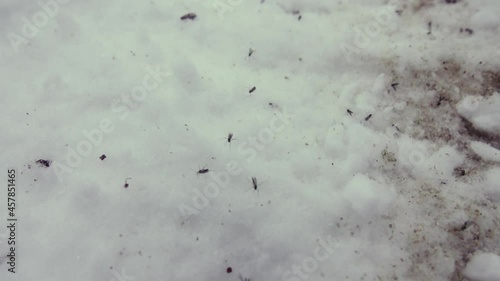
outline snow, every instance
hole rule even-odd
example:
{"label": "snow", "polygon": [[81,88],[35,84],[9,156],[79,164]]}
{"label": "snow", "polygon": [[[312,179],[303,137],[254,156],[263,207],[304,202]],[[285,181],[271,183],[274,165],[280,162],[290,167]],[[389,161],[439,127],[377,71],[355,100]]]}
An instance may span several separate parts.
{"label": "snow", "polygon": [[465,269],[465,275],[472,280],[477,281],[496,281],[500,280],[500,256],[492,253],[479,253],[475,254]]}
{"label": "snow", "polygon": [[344,196],[347,202],[351,204],[355,212],[361,216],[367,218],[388,214],[396,197],[396,193],[393,187],[387,187],[382,184],[370,179],[366,176],[361,174],[356,174],[344,188]]}
{"label": "snow", "polygon": [[497,149],[487,144],[478,141],[474,141],[470,143],[470,145],[471,149],[478,155],[483,159],[486,161],[491,161],[500,162],[500,150]]}
{"label": "snow", "polygon": [[488,98],[473,96],[467,96],[457,105],[457,109],[458,113],[471,122],[477,129],[485,131],[491,133],[496,134],[500,134],[500,114],[499,110],[500,106],[500,94],[496,92]]}
{"label": "snow", "polygon": [[491,199],[497,202],[500,201],[500,168],[498,167],[493,167],[495,168],[490,168],[485,174],[485,179],[486,191],[487,195],[491,197]]}
{"label": "snow", "polygon": [[[0,193],[0,280],[52,281],[229,280],[498,280],[500,246],[500,158],[500,95],[499,2],[491,0],[461,1],[451,4],[438,0],[287,1],[283,0],[139,1],[82,1],[44,0],[40,2],[5,0],[1,2],[0,72],[2,79],[1,163],[4,170],[17,169],[16,210],[16,264],[11,263],[5,187]],[[180,20],[186,13],[196,13],[195,19]],[[16,274],[7,271],[15,266]]]}

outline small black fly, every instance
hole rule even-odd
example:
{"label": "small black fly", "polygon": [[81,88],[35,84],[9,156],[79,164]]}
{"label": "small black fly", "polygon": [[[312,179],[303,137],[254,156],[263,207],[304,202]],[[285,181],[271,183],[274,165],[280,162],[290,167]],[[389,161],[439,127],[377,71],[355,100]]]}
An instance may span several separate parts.
{"label": "small black fly", "polygon": [[[257,191],[257,193],[259,192],[258,187],[262,185],[262,184],[266,182],[267,181],[264,181],[258,182],[257,177],[252,177],[251,180],[253,190]],[[250,182],[250,181],[248,178],[247,180]],[[248,191],[251,189],[247,190]]]}
{"label": "small black fly", "polygon": [[194,13],[189,13],[184,15],[179,19],[183,20],[187,20],[188,19],[193,20],[198,16]]}
{"label": "small black fly", "polygon": [[347,109],[347,113],[352,116],[353,112],[349,109]]}
{"label": "small black fly", "polygon": [[401,131],[395,124],[392,124],[393,128],[394,126],[398,132],[402,132]]}
{"label": "small black fly", "polygon": [[392,83],[391,86],[392,87],[395,92],[397,88],[397,86],[400,84],[398,83]]}
{"label": "small black fly", "polygon": [[249,91],[249,93],[253,93],[256,89],[255,85],[254,87],[252,87]]}
{"label": "small black fly", "polygon": [[256,177],[252,177],[252,182],[254,190],[257,190],[258,186],[258,183]]}
{"label": "small black fly", "polygon": [[126,178],[125,181],[124,186],[122,187],[126,188],[130,187],[129,186],[128,180],[133,178]]}
{"label": "small black fly", "polygon": [[372,114],[370,114],[363,120],[368,121],[372,116]]}
{"label": "small black fly", "polygon": [[207,168],[203,168],[199,170],[198,170],[197,174],[204,174],[209,172],[209,169]]}
{"label": "small black fly", "polygon": [[232,132],[229,132],[227,136],[223,138],[221,138],[225,140],[225,144],[229,143],[230,147],[231,145],[231,143],[236,140],[238,139],[233,137],[234,136]]}
{"label": "small black fly", "polygon": [[36,161],[36,163],[43,167],[47,168],[50,167],[50,166],[52,162],[51,160],[40,159]]}

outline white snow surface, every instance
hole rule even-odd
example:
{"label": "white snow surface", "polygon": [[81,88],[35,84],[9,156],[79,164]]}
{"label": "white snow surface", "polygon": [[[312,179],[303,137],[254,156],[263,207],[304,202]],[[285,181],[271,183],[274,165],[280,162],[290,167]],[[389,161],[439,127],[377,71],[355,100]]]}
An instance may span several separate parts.
{"label": "white snow surface", "polygon": [[494,201],[500,201],[500,168],[498,167],[493,167],[495,168],[490,168],[485,174],[485,179],[486,177],[485,183],[487,196],[488,196]]}
{"label": "white snow surface", "polygon": [[500,280],[500,256],[492,253],[479,253],[475,255],[467,265],[465,269],[465,275],[472,280],[479,281],[496,281]]}
{"label": "white snow surface", "polygon": [[467,96],[458,104],[457,109],[460,115],[461,115],[472,123],[477,129],[485,131],[491,133],[495,134],[500,135],[500,94],[496,92],[488,98],[473,96]]}
{"label": "white snow surface", "polygon": [[[500,148],[500,17],[500,2],[492,0],[414,0],[363,0],[355,1],[265,0],[151,1],[3,0],[0,4],[0,71],[2,82],[1,160],[5,181],[0,193],[0,280],[74,281],[219,280],[263,281],[268,280],[499,280],[500,230],[500,169],[497,152]],[[16,169],[16,230],[8,230],[8,169]],[[197,14],[194,19],[180,19],[189,12]]]}
{"label": "white snow surface", "polygon": [[497,149],[485,143],[484,143],[477,141],[472,141],[470,144],[471,149],[478,155],[483,159],[487,161],[491,161],[500,162],[500,150]]}

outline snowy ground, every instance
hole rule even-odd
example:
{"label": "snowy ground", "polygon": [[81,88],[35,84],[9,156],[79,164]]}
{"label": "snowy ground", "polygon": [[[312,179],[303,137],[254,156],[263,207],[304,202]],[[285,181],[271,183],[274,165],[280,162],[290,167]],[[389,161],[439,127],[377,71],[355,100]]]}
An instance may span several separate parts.
{"label": "snowy ground", "polygon": [[[0,4],[2,99],[2,163],[4,183],[0,196],[0,280],[74,281],[219,280],[263,281],[268,280],[500,280],[500,36],[500,3],[495,0],[365,0],[351,1],[261,0],[155,1],[3,0]],[[16,169],[15,209],[8,210],[8,169]],[[15,212],[16,229],[7,229],[10,211]]]}

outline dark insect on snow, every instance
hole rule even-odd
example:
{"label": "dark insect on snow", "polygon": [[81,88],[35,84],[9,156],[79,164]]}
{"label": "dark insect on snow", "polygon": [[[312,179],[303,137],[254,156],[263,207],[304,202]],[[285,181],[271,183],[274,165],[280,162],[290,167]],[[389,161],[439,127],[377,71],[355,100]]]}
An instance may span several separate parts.
{"label": "dark insect on snow", "polygon": [[251,93],[255,91],[256,89],[255,85],[254,87],[252,87],[249,91],[249,93]]}
{"label": "dark insect on snow", "polygon": [[52,161],[50,160],[40,159],[35,162],[38,164],[40,164],[40,166],[48,168],[49,167],[50,167]]}
{"label": "dark insect on snow", "polygon": [[250,48],[249,50],[248,57],[249,57],[253,54],[255,50],[254,50]]}
{"label": "dark insect on snow", "polygon": [[398,83],[395,83],[391,84],[391,86],[394,90],[395,92],[397,88],[396,87],[400,84]]}
{"label": "dark insect on snow", "polygon": [[189,13],[184,15],[179,19],[184,20],[188,19],[193,20],[195,19],[197,15],[194,13]]}
{"label": "dark insect on snow", "polygon": [[279,108],[279,105],[275,103],[271,102],[269,102],[268,105],[272,108],[276,109]]}
{"label": "dark insect on snow", "polygon": [[349,109],[347,109],[347,113],[352,116],[353,112]]}
{"label": "dark insect on snow", "polygon": [[474,222],[470,220],[468,221],[466,221],[462,226],[460,229],[462,231],[463,231],[473,224],[474,224]]}
{"label": "dark insect on snow", "polygon": [[398,132],[402,132],[401,131],[395,124],[392,124],[393,128],[394,126]]}
{"label": "dark insect on snow", "polygon": [[199,170],[198,170],[197,174],[204,174],[209,172],[209,169],[208,168],[204,168]]}
{"label": "dark insect on snow", "polygon": [[227,140],[228,142],[229,143],[230,143],[233,137],[233,135],[234,134],[230,133],[229,132]]}
{"label": "dark insect on snow", "polygon": [[256,177],[252,177],[252,182],[254,190],[257,190],[258,186],[258,183]]}
{"label": "dark insect on snow", "polygon": [[438,97],[437,105],[436,103],[437,106],[441,106],[442,103],[445,98],[441,95]]}
{"label": "dark insect on snow", "polygon": [[464,31],[469,33],[469,35],[471,35],[475,32],[471,29],[469,28],[462,29],[464,28],[460,28],[460,33],[464,32]]}
{"label": "dark insect on snow", "polygon": [[372,116],[372,114],[369,114],[365,119],[365,121],[368,121]]}
{"label": "dark insect on snow", "polygon": [[126,188],[130,187],[129,186],[128,180],[133,178],[126,178],[125,181],[124,186],[122,187]]}

